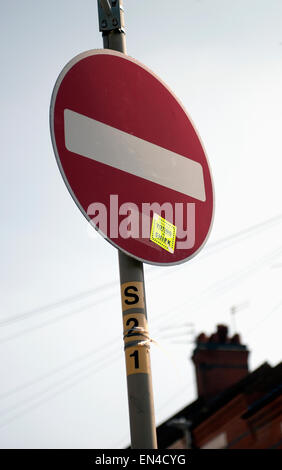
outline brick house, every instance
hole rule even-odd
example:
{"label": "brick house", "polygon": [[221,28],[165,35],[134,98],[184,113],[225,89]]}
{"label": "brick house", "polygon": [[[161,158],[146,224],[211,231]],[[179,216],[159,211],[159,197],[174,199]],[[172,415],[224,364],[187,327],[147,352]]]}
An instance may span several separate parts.
{"label": "brick house", "polygon": [[201,449],[262,449],[271,448],[282,449],[282,362],[273,368],[266,362],[250,374],[248,370],[248,356],[249,352],[245,346],[241,344],[239,334],[229,338],[227,326],[219,325],[216,333],[208,337],[204,333],[198,336],[192,358],[195,368],[198,394],[198,398],[173,416],[157,428],[158,448],[163,449],[167,448],[176,449],[194,448]]}

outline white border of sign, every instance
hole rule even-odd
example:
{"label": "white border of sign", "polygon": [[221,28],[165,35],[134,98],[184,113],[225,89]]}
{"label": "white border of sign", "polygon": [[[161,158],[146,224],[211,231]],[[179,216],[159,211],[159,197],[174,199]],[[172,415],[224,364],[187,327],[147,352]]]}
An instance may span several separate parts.
{"label": "white border of sign", "polygon": [[188,257],[176,262],[168,263],[159,263],[146,260],[133,255],[120,247],[104,234],[101,231],[97,230],[106,240],[116,248],[122,251],[127,255],[144,263],[159,266],[172,266],[181,264],[195,257],[205,245],[210,234],[214,219],[215,203],[214,187],[212,175],[203,143],[197,131],[193,122],[180,101],[164,82],[147,67],[133,58],[117,51],[106,49],[93,49],[79,54],[68,62],[59,75],[55,84],[52,94],[50,106],[50,129],[53,148],[58,166],[64,181],[71,196],[78,207],[87,220],[91,223],[91,219],[80,204],[71,188],[63,170],[56,145],[54,129],[54,111],[57,94],[60,86],[67,72],[77,63],[83,59],[92,55],[105,54],[116,56],[134,63],[149,73],[161,83],[165,87],[178,103],[190,121],[196,133],[205,154],[210,174],[213,191],[213,211],[209,230],[204,241],[197,251]]}

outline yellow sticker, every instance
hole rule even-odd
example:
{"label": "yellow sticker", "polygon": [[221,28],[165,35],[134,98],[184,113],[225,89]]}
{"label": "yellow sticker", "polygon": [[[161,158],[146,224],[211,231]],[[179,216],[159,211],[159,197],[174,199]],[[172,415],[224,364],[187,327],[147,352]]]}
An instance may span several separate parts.
{"label": "yellow sticker", "polygon": [[171,253],[174,253],[176,234],[176,230],[177,230],[176,226],[171,223],[154,212],[151,231],[150,240],[152,241]]}

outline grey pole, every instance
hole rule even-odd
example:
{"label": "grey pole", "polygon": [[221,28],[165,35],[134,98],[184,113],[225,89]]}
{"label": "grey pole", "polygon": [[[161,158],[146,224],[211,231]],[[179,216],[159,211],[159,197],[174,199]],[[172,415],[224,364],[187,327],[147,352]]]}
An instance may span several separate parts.
{"label": "grey pole", "polygon": [[[119,251],[119,263],[124,333],[124,343],[127,377],[127,381],[131,442],[131,447],[135,449],[156,449],[157,445],[152,384],[150,357],[150,340],[148,331],[143,266],[142,262],[136,260]],[[103,36],[103,46],[126,54],[126,47],[124,25],[124,16],[122,0],[98,0],[99,26]]]}
{"label": "grey pole", "polygon": [[157,449],[157,444],[152,386],[152,382],[150,360],[150,346],[147,322],[147,318],[144,281],[143,264],[119,251],[119,262],[124,332],[125,354],[126,363],[128,396],[130,424],[131,438],[131,447],[137,449]]}
{"label": "grey pole", "polygon": [[126,46],[124,24],[124,19],[123,0],[98,0],[99,29],[102,33],[103,39],[103,44],[104,48],[115,50],[126,54]]}

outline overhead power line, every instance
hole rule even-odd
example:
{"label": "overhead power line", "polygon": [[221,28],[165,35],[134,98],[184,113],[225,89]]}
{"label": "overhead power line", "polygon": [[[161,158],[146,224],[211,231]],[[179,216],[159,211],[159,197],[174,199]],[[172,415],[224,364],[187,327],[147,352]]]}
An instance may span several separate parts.
{"label": "overhead power line", "polygon": [[[205,299],[210,297],[210,296],[222,294],[231,289],[242,280],[271,262],[278,254],[282,254],[282,247],[280,247],[263,256],[259,259],[253,262],[247,267],[240,270],[233,274],[228,276],[221,280],[213,283],[199,293],[194,299],[190,299],[173,306],[164,313],[162,313],[161,318],[166,321],[171,317],[175,318],[175,312],[176,312],[182,309],[186,306],[194,307],[202,303]],[[178,322],[183,321],[187,318],[187,313],[177,316]],[[152,329],[156,326],[152,320],[152,322]]]}
{"label": "overhead power line", "polygon": [[268,219],[264,221],[237,232],[212,243],[210,243],[207,247],[205,251],[212,250],[225,243],[236,241],[241,239],[242,237],[254,235],[259,231],[267,228],[271,228],[274,225],[278,223],[282,222],[282,214],[278,214],[278,215]]}
{"label": "overhead power line", "polygon": [[280,300],[278,304],[275,305],[267,315],[258,322],[250,329],[246,332],[246,336],[249,335],[251,335],[262,323],[276,312],[281,306],[282,309],[282,300]]}
{"label": "overhead power line", "polygon": [[62,299],[34,309],[18,314],[0,320],[0,327],[8,325],[27,319],[36,315],[45,313],[52,310],[56,309],[70,303],[73,303],[77,301],[98,293],[102,292],[117,285],[116,281],[113,281],[106,284],[87,290],[66,298]]}
{"label": "overhead power line", "polygon": [[[152,327],[154,328],[158,321],[166,320],[172,316],[175,316],[175,312],[187,305],[192,305],[201,303],[207,297],[224,293],[235,286],[239,282],[241,282],[243,278],[248,276],[265,265],[269,263],[272,259],[276,259],[278,255],[282,253],[282,248],[279,247],[252,263],[247,267],[242,269],[231,275],[226,276],[225,278],[212,284],[203,290],[197,297],[196,301],[186,300],[180,304],[169,309],[166,313],[162,313],[153,320]],[[109,294],[107,297],[92,302],[79,308],[77,308],[69,312],[59,315],[53,319],[47,320],[39,325],[36,325],[32,327],[3,338],[0,341],[0,345],[2,345],[25,334],[44,327],[49,326],[59,321],[87,310],[92,307],[109,299]],[[182,316],[178,316],[178,320],[182,320]],[[9,323],[8,319],[6,319],[6,325],[10,324]]]}
{"label": "overhead power line", "polygon": [[[31,387],[37,385],[42,382],[60,373],[64,372],[68,369],[76,365],[95,357],[98,362],[99,360],[98,358],[99,354],[103,354],[103,360],[113,355],[116,351],[116,344],[120,338],[116,337],[111,340],[111,344],[108,343],[100,345],[100,346],[77,357],[55,368],[50,371],[24,383],[9,390],[0,394],[0,400],[6,399]],[[105,351],[107,351],[107,355],[105,357]],[[111,348],[113,350],[111,353]]]}
{"label": "overhead power line", "polygon": [[[98,372],[110,363],[114,362],[122,356],[122,351],[118,354],[114,353],[114,354],[98,364],[95,359],[94,364],[88,366],[80,369],[79,371],[74,372],[67,377],[59,380],[44,389],[37,392],[26,399],[18,401],[16,405],[6,408],[0,412],[0,421],[3,416],[4,420],[0,422],[0,428],[1,428],[18,418],[42,405],[67,390],[69,390]],[[19,409],[21,410],[16,414],[5,419],[6,415],[12,414]]]}
{"label": "overhead power line", "polygon": [[[282,222],[282,213],[276,216],[254,225],[240,231],[218,240],[212,243],[208,243],[200,252],[197,256],[194,261],[201,261],[207,257],[212,255],[220,250],[230,247],[234,244],[239,243],[265,229],[269,229],[278,223]],[[179,272],[180,270],[187,269],[187,263],[184,263],[176,267],[165,269],[167,270],[158,271],[156,278],[168,276],[177,271]]]}
{"label": "overhead power line", "polygon": [[[54,324],[60,321],[87,310],[92,307],[104,302],[109,299],[106,297],[82,306],[71,311],[57,316],[56,317],[29,328],[27,328],[11,335],[5,337],[0,340],[0,346],[14,339],[16,339],[26,334],[31,332]],[[8,326],[8,323],[5,324]]]}
{"label": "overhead power line", "polygon": [[[76,302],[89,296],[97,294],[111,288],[116,287],[116,280],[108,283],[76,294],[45,305],[40,307],[23,312],[0,320],[0,327],[8,326],[14,323],[42,314],[47,313],[65,305]],[[254,235],[259,231],[270,227],[282,221],[282,213],[276,216],[259,223],[221,239],[206,246],[202,252],[201,251],[196,260],[200,260],[205,257],[210,255],[219,250],[234,243],[239,242],[244,238]],[[184,264],[172,269],[168,269],[162,272],[158,272],[157,277],[151,280],[159,279],[160,276],[172,274],[175,270],[179,270],[188,267]],[[148,272],[153,272],[156,268],[149,267]],[[107,300],[115,296],[115,294],[107,295]]]}

